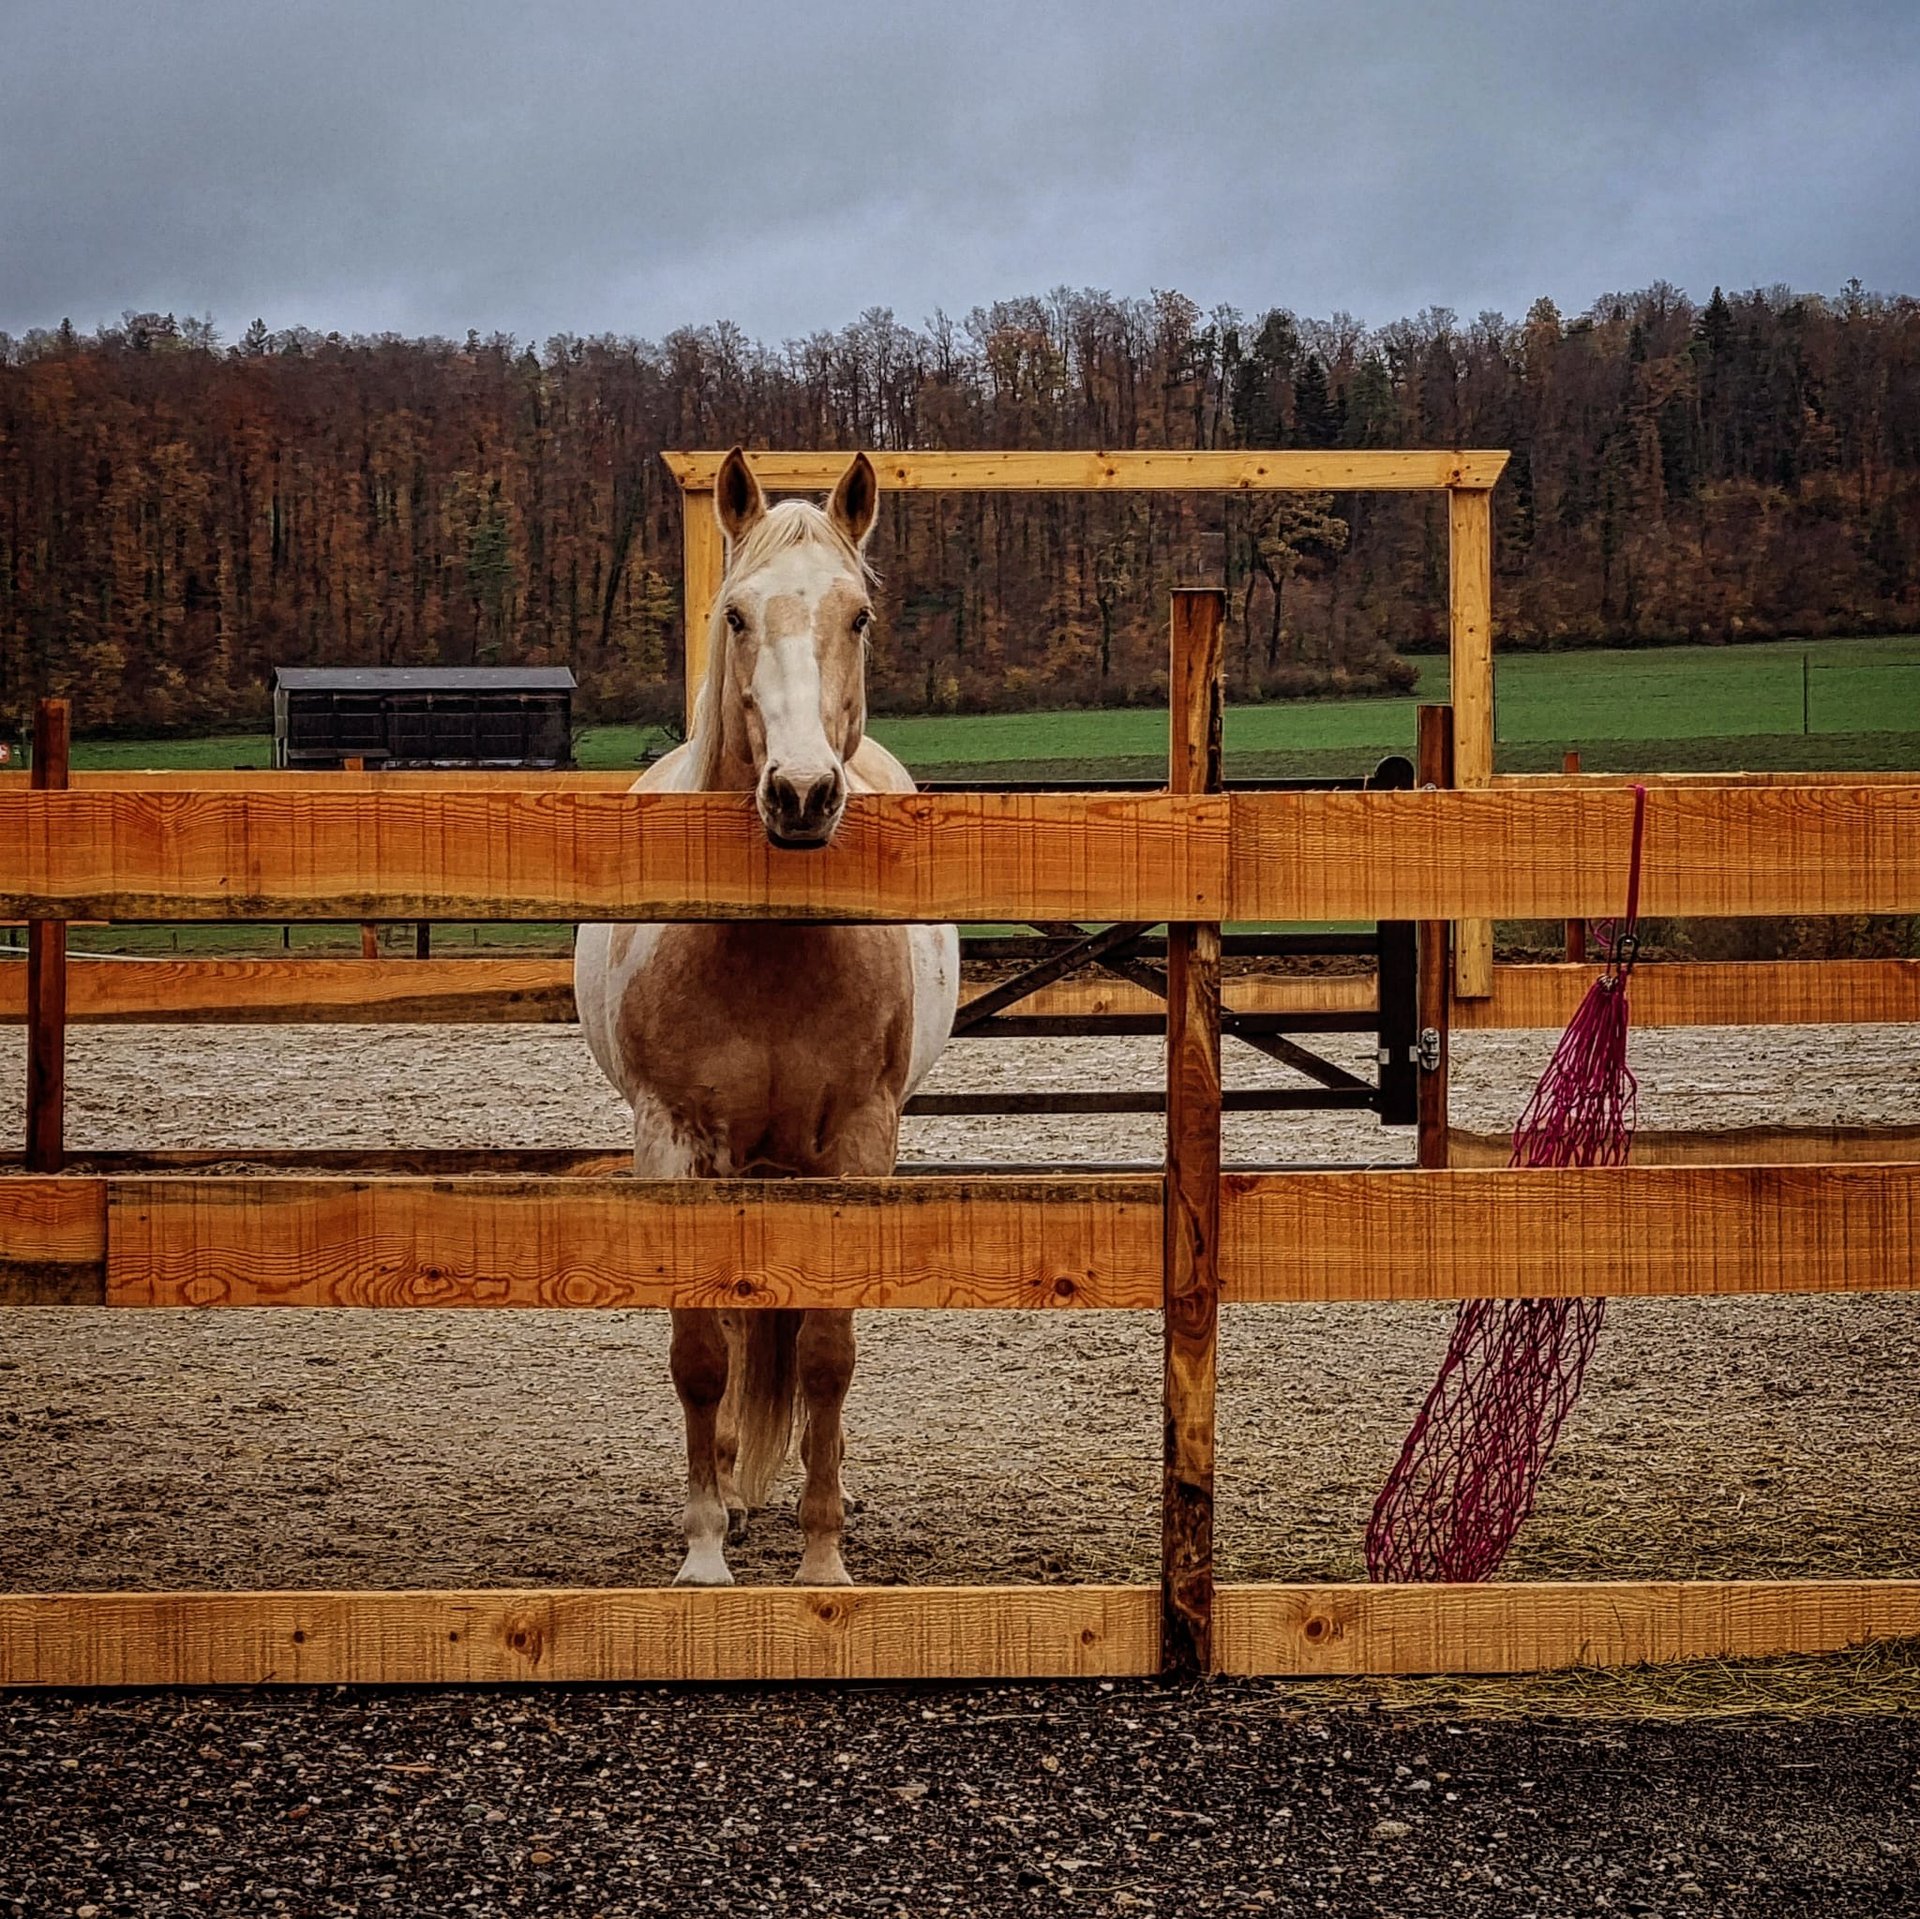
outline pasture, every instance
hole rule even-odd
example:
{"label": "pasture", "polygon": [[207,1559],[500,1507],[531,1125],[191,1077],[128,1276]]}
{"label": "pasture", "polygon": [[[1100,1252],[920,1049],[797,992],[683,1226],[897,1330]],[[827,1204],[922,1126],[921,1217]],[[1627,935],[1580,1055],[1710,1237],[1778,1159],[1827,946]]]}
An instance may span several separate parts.
{"label": "pasture", "polygon": [[[1920,762],[1920,634],[1880,638],[1704,647],[1499,654],[1496,658],[1496,762],[1503,771],[1557,769],[1562,751],[1575,747],[1594,770],[1895,769]],[[1166,714],[1156,708],[971,715],[877,715],[874,735],[922,774],[961,778],[1156,776],[1165,766]],[[1308,700],[1260,705],[1227,704],[1226,748],[1229,775],[1306,777],[1364,770],[1386,753],[1413,751],[1416,706],[1450,698],[1450,670],[1444,656],[1415,656],[1421,681],[1405,699]],[[262,733],[75,743],[76,768],[224,768],[268,765],[272,741]],[[659,728],[598,725],[584,730],[578,751],[582,767],[632,766],[666,742]]]}

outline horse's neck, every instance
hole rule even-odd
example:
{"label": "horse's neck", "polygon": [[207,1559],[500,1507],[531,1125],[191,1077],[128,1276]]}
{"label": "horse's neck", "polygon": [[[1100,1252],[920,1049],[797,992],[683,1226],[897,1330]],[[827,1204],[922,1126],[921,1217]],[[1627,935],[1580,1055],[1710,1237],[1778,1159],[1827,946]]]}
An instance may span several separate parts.
{"label": "horse's neck", "polygon": [[688,741],[688,790],[723,792],[752,792],[757,780],[746,744],[744,720],[738,713],[707,711],[702,714],[700,725]]}

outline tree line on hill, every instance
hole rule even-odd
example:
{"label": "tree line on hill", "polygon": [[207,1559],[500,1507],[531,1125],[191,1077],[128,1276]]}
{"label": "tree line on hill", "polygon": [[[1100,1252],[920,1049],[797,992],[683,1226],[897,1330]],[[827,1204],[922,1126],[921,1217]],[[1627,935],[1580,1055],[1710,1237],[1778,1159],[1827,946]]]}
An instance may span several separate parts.
{"label": "tree line on hill", "polygon": [[[1504,647],[1640,644],[1894,630],[1920,625],[1920,300],[1869,295],[1855,283],[1831,299],[1770,288],[1696,303],[1669,285],[1603,299],[1570,321],[1544,298],[1519,322],[1432,310],[1391,325],[1202,309],[1176,293],[1135,300],[1067,289],[909,328],[877,309],[843,329],[768,348],[725,323],[648,341],[352,338],[254,325],[224,346],[208,322],[147,314],[84,337],[67,325],[0,342],[0,722],[11,726],[40,693],[70,694],[83,731],[203,728],[262,719],[273,664],[569,664],[588,719],[665,719],[680,706],[679,491],[657,456],[666,448],[1510,447],[1514,458],[1495,497],[1496,635]],[[874,554],[883,576],[871,686],[883,708],[982,709],[1163,699],[1167,589],[1214,580],[1230,595],[1229,663],[1236,697],[1395,690],[1412,683],[1406,654],[1445,645],[1446,513],[1439,496],[887,495]]]}

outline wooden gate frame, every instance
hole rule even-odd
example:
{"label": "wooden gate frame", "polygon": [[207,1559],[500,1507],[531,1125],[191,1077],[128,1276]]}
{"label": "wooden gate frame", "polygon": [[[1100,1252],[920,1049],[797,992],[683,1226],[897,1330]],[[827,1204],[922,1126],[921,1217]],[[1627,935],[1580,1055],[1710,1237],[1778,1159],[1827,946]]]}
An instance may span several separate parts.
{"label": "wooden gate frame", "polygon": [[[1287,491],[1445,491],[1449,503],[1449,626],[1454,784],[1469,789],[1488,786],[1493,780],[1495,715],[1491,617],[1491,493],[1511,457],[1505,449],[1433,451],[1027,451],[893,452],[871,456],[882,491],[1155,491],[1243,493]],[[724,452],[667,452],[661,457],[682,488],[686,723],[691,727],[694,702],[706,670],[710,613],[724,574],[723,540],[714,511],[714,491]],[[827,492],[851,458],[845,453],[766,451],[748,455],[758,480],[770,492]],[[1454,926],[1453,992],[1456,998],[1480,1000],[1492,994],[1492,923],[1475,918]]]}

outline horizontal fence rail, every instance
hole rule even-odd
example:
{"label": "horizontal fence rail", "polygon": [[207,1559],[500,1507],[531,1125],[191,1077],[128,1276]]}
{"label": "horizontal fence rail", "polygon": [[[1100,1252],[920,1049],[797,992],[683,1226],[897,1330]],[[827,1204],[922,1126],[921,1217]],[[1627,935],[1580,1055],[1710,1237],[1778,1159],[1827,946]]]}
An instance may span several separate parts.
{"label": "horizontal fence rail", "polygon": [[1156,795],[869,795],[856,798],[831,848],[798,854],[771,847],[746,795],[496,794],[454,791],[345,795],[84,792],[0,795],[0,834],[20,835],[0,883],[0,915],[126,919],[792,919],[926,921],[993,918],[1012,900],[1031,918],[1094,916],[1130,921],[1219,916],[1225,904],[1227,799]]}
{"label": "horizontal fence rail", "polygon": [[[872,452],[868,455],[883,491],[1312,491],[1489,489],[1496,483],[1511,457],[1506,450],[1325,450],[1221,452],[1170,450],[1075,451]],[[768,490],[824,492],[835,486],[851,458],[846,452],[760,451],[749,456],[755,477]],[[713,490],[725,454],[717,451],[666,452],[662,460],[683,489],[696,494]]]}
{"label": "horizontal fence rail", "polygon": [[[0,1301],[133,1307],[861,1307],[1156,1310],[1161,1304],[1163,1182],[1152,1177],[1023,1177],[671,1182],[581,1178],[127,1177],[0,1177]],[[1237,1304],[1603,1295],[1670,1296],[1896,1290],[1920,1287],[1920,1164],[1896,1163],[1228,1174],[1221,1179],[1220,1297]]]}
{"label": "horizontal fence rail", "polygon": [[[1232,795],[1230,916],[1237,920],[1441,919],[1606,917],[1623,910],[1635,803],[1632,791],[1494,788],[1463,791]],[[1640,908],[1645,915],[1726,916],[1911,911],[1920,895],[1920,785],[1854,787],[1843,783],[1827,787],[1670,789],[1648,798]]]}
{"label": "horizontal fence rail", "polygon": [[[569,1683],[1139,1677],[1159,1670],[1160,1591],[1147,1585],[830,1589],[565,1588],[396,1591],[73,1592],[0,1594],[0,1687]],[[1472,1586],[1220,1584],[1214,1606],[1214,1669],[1240,1675],[1497,1674],[1575,1666],[1823,1653],[1920,1633],[1920,1581],[1840,1580],[1519,1583]]]}
{"label": "horizontal fence rail", "polygon": [[[31,918],[280,920],[697,918],[1339,921],[1604,916],[1621,909],[1632,828],[1631,792],[1506,789],[1204,795],[859,795],[832,847],[807,853],[771,849],[742,796],[454,791],[359,794],[60,792],[0,794],[0,835],[14,851],[0,880],[0,917]],[[1648,805],[1641,910],[1658,915],[1893,913],[1920,909],[1920,785],[1699,788],[1663,790]]]}
{"label": "horizontal fence rail", "polygon": [[[68,1015],[73,1023],[331,1023],[392,1024],[569,1022],[576,1018],[570,959],[155,959],[131,957],[68,960]],[[1920,1022],[1920,960],[1640,963],[1630,990],[1635,1028]],[[1597,974],[1597,963],[1497,965],[1490,998],[1453,1005],[1454,1029],[1564,1028]],[[1306,1018],[1371,1015],[1377,1008],[1377,979],[1371,972],[1327,975],[1228,975],[1221,984],[1226,1012]],[[1020,1001],[1021,1012],[1048,1017],[1163,1016],[1165,999],[1131,982],[1088,976],[1056,981]],[[26,968],[0,963],[0,1025],[26,1018]],[[971,982],[963,988],[963,1004],[987,988]]]}
{"label": "horizontal fence rail", "polygon": [[[493,792],[574,792],[616,795],[631,792],[641,769],[498,769],[464,767],[436,770],[409,768],[375,770],[235,768],[223,769],[74,769],[69,776],[69,788],[82,791],[328,793],[478,790]],[[1493,787],[1524,791],[1592,791],[1644,785],[1656,790],[1730,786],[1767,787],[1910,785],[1913,773],[1850,770],[1671,773],[1496,773],[1489,780]],[[0,768],[0,793],[29,790],[30,774],[26,769]],[[1055,790],[1071,790],[1071,782],[1059,782]]]}

